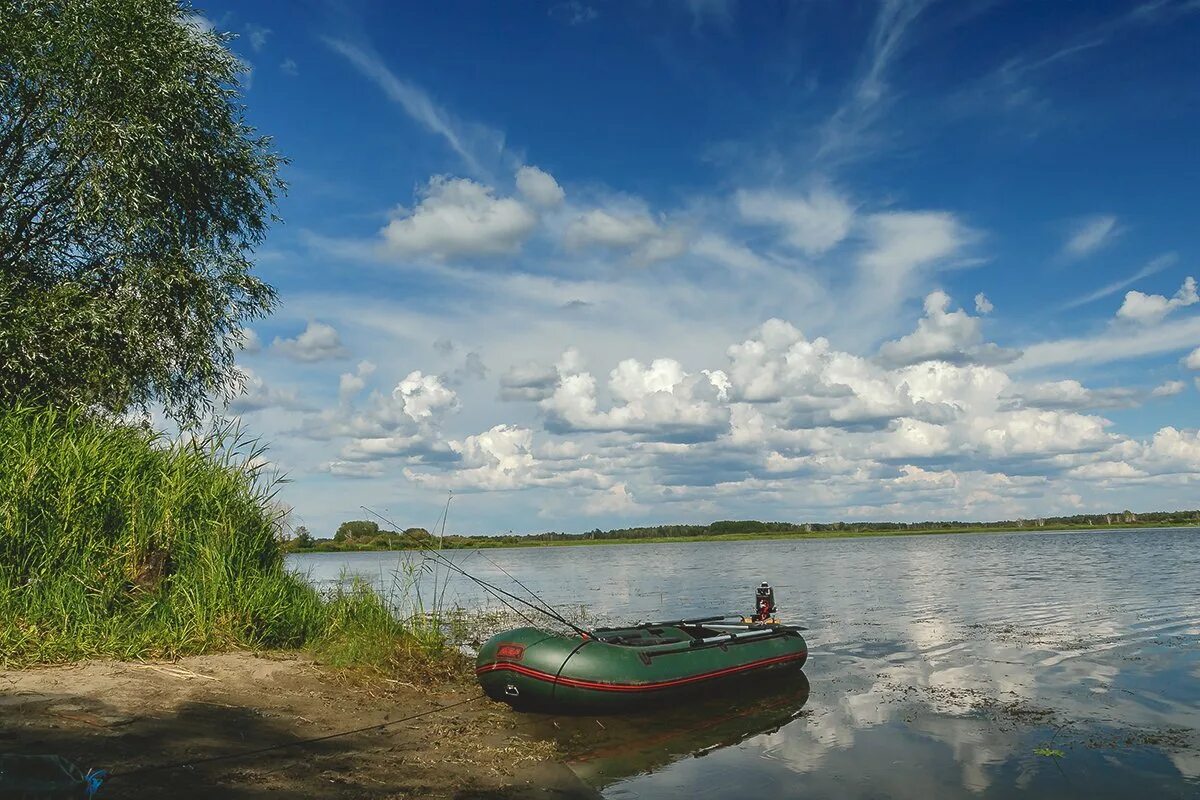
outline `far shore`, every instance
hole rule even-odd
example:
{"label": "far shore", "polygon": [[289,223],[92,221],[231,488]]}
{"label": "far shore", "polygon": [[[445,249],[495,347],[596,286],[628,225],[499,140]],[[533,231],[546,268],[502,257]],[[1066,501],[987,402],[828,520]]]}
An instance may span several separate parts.
{"label": "far shore", "polygon": [[[489,541],[489,537],[474,537],[469,544],[460,544],[442,549],[452,550],[641,544],[652,544],[702,542],[728,542],[894,537],[903,536],[969,534],[1036,534],[1083,531],[1102,533],[1126,530],[1200,528],[1200,523],[1189,521],[1185,522],[1134,522],[1099,526],[1083,525],[1022,526],[880,530],[863,529],[827,530],[808,532],[758,532],[666,537],[610,538],[582,538],[529,539],[521,541]],[[382,547],[366,545],[340,544],[331,546],[304,548],[289,547],[288,553],[394,552],[423,549],[415,545],[407,547]]]}

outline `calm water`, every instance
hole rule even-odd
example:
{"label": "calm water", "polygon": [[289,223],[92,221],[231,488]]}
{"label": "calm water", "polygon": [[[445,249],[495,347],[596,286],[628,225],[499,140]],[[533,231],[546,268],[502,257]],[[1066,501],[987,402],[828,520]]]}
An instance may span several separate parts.
{"label": "calm water", "polygon": [[[782,617],[805,624],[811,654],[803,674],[779,677],[777,689],[748,697],[704,699],[686,710],[649,719],[547,719],[571,755],[575,771],[610,798],[1023,797],[1049,798],[1200,797],[1200,530],[1145,530],[1098,533],[1052,533],[517,549],[453,554],[471,572],[501,585],[513,586],[487,556],[554,605],[579,607],[601,621],[645,620],[749,610],[757,582],[774,584]],[[354,574],[389,585],[400,559],[395,553],[301,555],[293,563],[319,583]],[[444,600],[470,608],[489,604],[462,578],[450,582]],[[1036,754],[1038,747],[1062,752],[1061,757]]]}

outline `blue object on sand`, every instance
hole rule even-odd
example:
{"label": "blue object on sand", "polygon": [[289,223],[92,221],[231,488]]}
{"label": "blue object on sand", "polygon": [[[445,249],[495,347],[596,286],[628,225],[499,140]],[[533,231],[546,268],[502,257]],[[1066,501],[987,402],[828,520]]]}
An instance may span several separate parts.
{"label": "blue object on sand", "polygon": [[107,777],[107,773],[101,770],[85,773],[69,760],[57,755],[30,755],[0,754],[0,800],[83,800],[94,797]]}

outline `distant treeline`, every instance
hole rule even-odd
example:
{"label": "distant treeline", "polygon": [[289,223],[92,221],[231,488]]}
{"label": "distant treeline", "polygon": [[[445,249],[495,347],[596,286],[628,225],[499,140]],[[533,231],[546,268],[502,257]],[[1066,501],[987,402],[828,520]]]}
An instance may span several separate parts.
{"label": "distant treeline", "polygon": [[[952,521],[893,522],[842,522],[812,523],[766,522],[755,520],[723,520],[704,525],[657,525],[571,533],[552,531],[524,535],[468,536],[449,534],[440,540],[443,549],[493,547],[562,542],[660,540],[669,539],[708,539],[726,536],[836,534],[942,531],[1048,529],[1200,524],[1200,510],[1138,513],[1125,510],[1110,513],[1014,519],[985,522]],[[423,547],[438,547],[440,539],[423,528],[409,528],[402,532],[381,529],[375,522],[350,520],[340,526],[332,539],[313,538],[305,528],[299,528],[288,546],[293,550],[314,551],[416,549]]]}

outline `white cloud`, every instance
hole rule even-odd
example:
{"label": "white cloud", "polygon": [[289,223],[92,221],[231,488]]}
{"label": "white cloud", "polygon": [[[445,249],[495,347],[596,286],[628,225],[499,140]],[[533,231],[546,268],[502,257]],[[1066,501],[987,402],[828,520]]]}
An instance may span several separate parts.
{"label": "white cloud", "polygon": [[1069,412],[1023,409],[995,417],[980,417],[971,422],[977,444],[982,452],[993,456],[1004,457],[1018,455],[1041,455],[1096,451],[1114,443],[1115,438],[1104,430],[1109,422],[1099,417]]}
{"label": "white cloud", "polygon": [[585,502],[582,513],[593,516],[611,514],[623,514],[633,512],[637,507],[637,503],[629,492],[625,483],[617,483],[603,491],[592,493]]}
{"label": "white cloud", "polygon": [[1151,392],[1152,397],[1168,397],[1180,394],[1186,389],[1186,382],[1179,380],[1167,381],[1155,387]]}
{"label": "white cloud", "polygon": [[247,23],[245,27],[247,34],[247,38],[254,52],[258,53],[265,47],[267,38],[272,32],[272,30],[263,26],[251,23]]}
{"label": "white cloud", "polygon": [[1200,472],[1200,430],[1184,431],[1168,426],[1157,431],[1149,445],[1145,450],[1142,463],[1152,471],[1161,473],[1168,472],[1186,472],[1191,473]]}
{"label": "white cloud", "polygon": [[516,252],[535,227],[539,218],[532,210],[516,199],[496,197],[492,188],[468,179],[439,176],[431,179],[415,209],[401,209],[381,232],[388,251],[402,256],[427,255],[440,259],[468,256],[499,255]]}
{"label": "white cloud", "polygon": [[1200,347],[1198,347],[1186,357],[1183,362],[1187,368],[1195,370],[1200,370]]}
{"label": "white cloud", "polygon": [[902,276],[919,267],[945,259],[955,254],[974,237],[952,214],[944,212],[887,212],[868,217],[867,229],[870,247],[859,262],[873,275],[893,280],[897,276]]}
{"label": "white cloud", "polygon": [[560,205],[565,197],[565,193],[552,175],[534,166],[522,166],[516,172],[516,184],[519,192],[533,203],[539,206],[548,208]]}
{"label": "white cloud", "polygon": [[1148,295],[1138,291],[1128,292],[1117,314],[1118,319],[1145,325],[1157,323],[1177,308],[1186,307],[1200,302],[1195,279],[1189,276],[1173,297],[1169,299],[1161,295]]}
{"label": "white cloud", "polygon": [[1078,221],[1063,247],[1063,254],[1073,258],[1079,258],[1089,255],[1110,244],[1121,232],[1117,224],[1117,218],[1112,215],[1096,215]]}
{"label": "white cloud", "polygon": [[1149,396],[1158,396],[1158,388],[1149,392],[1127,387],[1114,387],[1095,389],[1086,387],[1077,380],[1068,379],[1063,380],[1043,382],[1015,387],[1006,397],[1008,407],[1015,408],[1070,409],[1075,410],[1109,408],[1128,408],[1138,406]]}
{"label": "white cloud", "polygon": [[298,63],[292,58],[286,58],[280,63],[279,68],[284,75],[291,77],[296,77],[299,73]]}
{"label": "white cloud", "polygon": [[899,366],[933,360],[961,363],[999,364],[1014,360],[1020,353],[999,347],[992,343],[984,343],[979,320],[962,310],[949,312],[950,297],[942,291],[935,291],[925,298],[925,316],[919,322],[916,331],[897,340],[884,343],[880,348],[879,357],[886,364]]}
{"label": "white cloud", "polygon": [[342,373],[339,382],[339,399],[344,403],[348,402],[360,392],[366,386],[366,379],[376,370],[376,365],[368,360],[363,360],[358,363],[355,373]]}
{"label": "white cloud", "polygon": [[787,243],[810,256],[819,255],[829,250],[845,239],[851,229],[855,211],[844,198],[826,189],[815,189],[806,197],[786,194],[770,190],[738,191],[735,198],[738,210],[743,219],[753,223],[774,225],[780,228]]}
{"label": "white cloud", "polygon": [[890,482],[894,485],[905,487],[936,488],[957,488],[960,483],[959,477],[952,470],[938,471],[926,470],[914,465],[902,465],[900,469],[901,475]]}
{"label": "white cloud", "polygon": [[277,388],[270,385],[254,371],[244,366],[239,366],[238,369],[244,377],[241,393],[228,402],[227,409],[232,413],[241,414],[273,408],[279,408],[291,410],[302,410],[305,406],[294,390]]}
{"label": "white cloud", "polygon": [[303,332],[294,338],[288,339],[276,337],[272,345],[273,349],[291,359],[304,362],[314,362],[345,357],[348,353],[343,346],[338,332],[332,325],[312,320]]}
{"label": "white cloud", "polygon": [[185,26],[197,34],[207,34],[215,31],[215,24],[207,17],[202,14],[196,13],[192,13],[184,16],[182,21]]}
{"label": "white cloud", "polygon": [[262,349],[262,345],[261,340],[256,331],[250,328],[242,328],[241,335],[239,341],[240,347],[243,352],[250,354],[259,353]]}
{"label": "white cloud", "polygon": [[1063,304],[1062,309],[1067,310],[1091,303],[1115,293],[1131,285],[1144,278],[1157,273],[1174,264],[1179,259],[1175,253],[1166,253],[1156,257],[1136,272],[1128,276]]}
{"label": "white cloud", "polygon": [[419,422],[427,421],[448,410],[456,409],[459,405],[456,393],[445,386],[437,375],[426,375],[418,370],[410,373],[398,383],[392,393],[393,399],[400,403],[404,414],[414,421]]}
{"label": "white cloud", "polygon": [[550,429],[557,432],[623,432],[653,441],[693,441],[710,440],[728,428],[728,410],[719,406],[719,389],[708,376],[687,374],[679,363],[671,359],[657,359],[648,366],[633,359],[622,361],[610,374],[609,389],[615,399],[621,401],[606,411],[599,410],[595,379],[590,373],[578,371],[573,357],[560,362],[560,378],[553,394],[541,402]]}
{"label": "white cloud", "polygon": [[988,299],[983,292],[979,292],[975,296],[974,300],[977,313],[982,314],[988,314],[994,310],[994,306]]}
{"label": "white cloud", "polygon": [[1090,338],[1071,338],[1039,343],[1025,347],[1015,366],[1020,369],[1031,369],[1066,364],[1106,363],[1148,355],[1182,350],[1193,346],[1200,335],[1200,315],[1152,326],[1111,330]]}
{"label": "white cloud", "polygon": [[387,472],[385,465],[380,462],[363,462],[335,460],[323,464],[323,470],[340,477],[355,478],[377,478],[385,476]]}
{"label": "white cloud", "polygon": [[566,228],[564,240],[568,248],[577,249],[595,245],[629,252],[633,260],[640,263],[651,263],[680,256],[686,251],[686,242],[681,231],[660,226],[643,208],[622,208],[604,209],[598,208],[584,212],[571,221]]}
{"label": "white cloud", "polygon": [[1104,480],[1138,478],[1144,477],[1148,474],[1142,470],[1138,469],[1123,461],[1103,461],[1081,465],[1070,470],[1066,473],[1072,477],[1084,480]]}
{"label": "white cloud", "polygon": [[517,401],[540,401],[552,395],[559,378],[558,370],[551,366],[542,366],[534,361],[512,366],[500,381],[500,396],[502,400]]}

